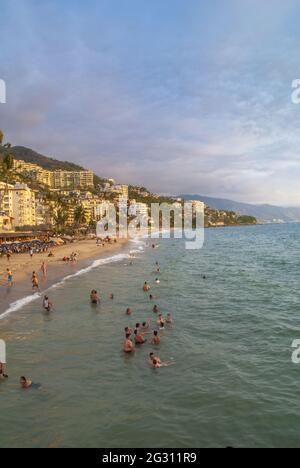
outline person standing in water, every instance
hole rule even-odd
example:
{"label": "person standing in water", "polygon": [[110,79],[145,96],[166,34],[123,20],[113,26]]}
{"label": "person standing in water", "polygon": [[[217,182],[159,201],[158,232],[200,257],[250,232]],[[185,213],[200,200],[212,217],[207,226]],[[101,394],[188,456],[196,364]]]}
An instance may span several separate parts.
{"label": "person standing in water", "polygon": [[7,279],[8,285],[10,288],[13,284],[13,274],[11,270],[9,269],[7,269]]}
{"label": "person standing in water", "polygon": [[39,286],[39,281],[37,273],[34,271],[32,275],[32,288],[33,290],[38,289],[36,290],[40,291]]}
{"label": "person standing in water", "polygon": [[50,301],[48,296],[45,296],[43,302],[43,308],[48,312],[50,312],[53,307],[53,305],[51,301]]}
{"label": "person standing in water", "polygon": [[126,336],[123,349],[125,353],[129,353],[127,354],[133,353],[135,352],[135,348],[131,339],[131,335],[128,333]]}
{"label": "person standing in water", "polygon": [[150,286],[147,282],[145,282],[143,288],[144,292],[146,292],[150,291],[151,287]]}
{"label": "person standing in water", "polygon": [[139,331],[141,330],[137,329],[134,332],[135,338],[134,336],[136,345],[140,345],[145,344],[147,340],[145,338],[145,334]]}
{"label": "person standing in water", "polygon": [[96,290],[92,290],[90,296],[90,300],[92,304],[97,305],[100,303],[100,299]]}
{"label": "person standing in water", "polygon": [[8,378],[8,374],[7,376],[6,371],[5,364],[1,362],[0,363],[0,380],[6,379]]}
{"label": "person standing in water", "polygon": [[174,322],[172,315],[169,313],[167,314],[166,323],[169,324],[173,324]]}
{"label": "person standing in water", "polygon": [[159,345],[161,341],[161,337],[159,336],[158,331],[155,330],[153,333],[153,336],[150,342],[150,344],[155,345]]}

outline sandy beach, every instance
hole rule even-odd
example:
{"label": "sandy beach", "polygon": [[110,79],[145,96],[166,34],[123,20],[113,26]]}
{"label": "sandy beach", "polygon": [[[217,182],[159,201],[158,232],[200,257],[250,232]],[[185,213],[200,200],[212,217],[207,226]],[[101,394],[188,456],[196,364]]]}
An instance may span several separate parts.
{"label": "sandy beach", "polygon": [[[95,240],[83,240],[53,248],[54,257],[48,258],[48,253],[34,254],[32,259],[28,253],[12,255],[9,262],[6,257],[0,258],[0,313],[4,311],[9,304],[27,295],[32,293],[31,277],[33,270],[37,272],[39,277],[41,290],[47,289],[50,285],[68,275],[74,273],[80,269],[90,264],[92,260],[100,258],[108,254],[115,254],[125,246],[128,240],[118,240],[117,243],[108,243],[103,246],[97,246]],[[78,253],[78,262],[62,262],[63,257],[69,257],[73,251]],[[8,287],[7,280],[7,267],[13,272],[14,283],[12,287]],[[41,264],[45,261],[47,265],[47,275],[44,279],[41,269]]]}

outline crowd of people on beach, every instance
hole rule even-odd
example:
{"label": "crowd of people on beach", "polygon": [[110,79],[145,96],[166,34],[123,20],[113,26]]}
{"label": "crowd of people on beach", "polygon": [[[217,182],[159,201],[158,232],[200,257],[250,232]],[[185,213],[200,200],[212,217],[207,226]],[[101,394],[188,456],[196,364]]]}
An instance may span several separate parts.
{"label": "crowd of people on beach", "polygon": [[36,240],[28,242],[24,242],[4,243],[0,244],[0,258],[6,256],[8,261],[14,253],[15,254],[27,253],[31,256],[35,254],[47,253],[50,249],[54,247],[55,245],[54,241],[45,241]]}

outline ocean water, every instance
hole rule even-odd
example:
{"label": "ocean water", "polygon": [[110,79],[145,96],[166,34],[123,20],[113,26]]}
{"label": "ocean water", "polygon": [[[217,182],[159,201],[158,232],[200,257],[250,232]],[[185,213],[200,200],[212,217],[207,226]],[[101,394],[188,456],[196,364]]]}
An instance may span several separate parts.
{"label": "ocean water", "polygon": [[[0,384],[0,447],[228,447],[300,447],[300,427],[299,392],[300,366],[292,363],[292,341],[300,338],[299,286],[300,282],[300,225],[282,225],[206,230],[204,249],[197,251],[186,251],[183,240],[160,240],[158,249],[152,249],[144,243],[131,243],[128,249],[135,251],[134,264],[129,266],[127,252],[98,263],[52,288],[48,293],[56,306],[52,314],[43,314],[40,299],[27,303],[13,305],[0,320],[0,338],[6,339],[9,380]],[[154,329],[156,319],[149,298],[141,289],[145,280],[152,284],[155,301],[163,313],[172,312],[175,322],[155,352],[164,360],[174,360],[174,366],[153,370],[147,364],[147,355],[154,348],[147,344],[138,349],[135,356],[125,356],[122,351],[124,327],[150,318]],[[41,389],[21,390],[18,385],[19,375],[25,375],[42,385]],[[92,288],[100,290],[103,298],[101,306],[94,308],[89,304],[89,293]],[[154,265],[157,260],[161,263],[160,286],[154,285],[156,276]],[[129,319],[124,313],[128,306],[135,311]],[[109,293],[115,293],[114,302],[109,299]]]}

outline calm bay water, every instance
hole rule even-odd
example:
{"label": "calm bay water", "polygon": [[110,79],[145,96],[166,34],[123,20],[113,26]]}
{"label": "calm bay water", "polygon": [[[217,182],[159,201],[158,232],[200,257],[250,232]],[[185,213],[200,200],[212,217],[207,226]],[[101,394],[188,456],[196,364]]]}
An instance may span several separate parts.
{"label": "calm bay water", "polygon": [[[300,429],[299,390],[300,366],[291,363],[292,341],[300,338],[299,290],[300,278],[300,260],[299,256],[300,224],[207,230],[205,246],[201,251],[185,251],[183,240],[160,240],[158,249],[145,248],[137,255],[132,267],[125,258],[97,267],[58,286],[49,293],[55,304],[55,311],[50,315],[42,314],[40,301],[33,302],[0,321],[0,337],[7,340],[9,381],[0,384],[0,447],[127,447],[300,446]],[[149,299],[142,291],[143,281],[155,282],[154,263],[158,260],[162,266],[161,284],[153,287],[153,293],[163,313],[173,312],[175,324],[156,351],[162,359],[176,361],[172,367],[154,370],[147,365],[147,355],[153,348],[146,344],[132,358],[122,354],[123,327],[148,319],[156,320]],[[25,375],[42,384],[42,389],[19,390],[18,381],[19,375]],[[100,308],[91,308],[88,299],[91,288],[99,289],[104,299]],[[124,312],[129,305],[135,314],[128,320]],[[109,294],[113,292],[116,300],[110,302]],[[138,245],[131,244],[130,249],[137,249]]]}

